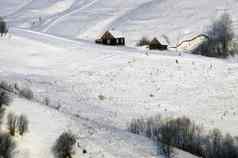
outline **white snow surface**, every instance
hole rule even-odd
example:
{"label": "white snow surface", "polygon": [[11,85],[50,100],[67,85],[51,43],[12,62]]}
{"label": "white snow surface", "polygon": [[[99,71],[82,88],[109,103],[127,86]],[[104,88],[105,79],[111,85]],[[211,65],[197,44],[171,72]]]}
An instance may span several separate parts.
{"label": "white snow surface", "polygon": [[[98,34],[108,30],[116,30],[124,33],[127,40],[127,44],[131,46],[135,46],[135,43],[143,36],[147,36],[148,38],[159,37],[165,35],[169,38],[171,46],[175,46],[180,41],[205,31],[210,24],[223,12],[227,12],[231,14],[234,22],[234,28],[237,29],[237,10],[238,4],[237,0],[199,0],[199,2],[188,0],[106,0],[40,0],[26,0],[21,5],[14,0],[5,1],[3,0],[0,2],[4,7],[3,13],[7,10],[15,10],[11,7],[16,6],[15,11],[6,17],[11,25],[11,26],[25,28],[38,31],[74,39],[85,39],[94,41]],[[19,9],[20,5],[23,8]]]}
{"label": "white snow surface", "polygon": [[[79,138],[79,143],[90,152],[86,155],[81,155],[81,149],[77,148],[75,157],[115,157],[119,158],[157,157],[155,144],[146,138],[128,133],[126,129],[127,124],[132,118],[152,116],[159,113],[163,116],[174,117],[186,115],[199,124],[203,124],[206,130],[213,128],[218,128],[233,135],[238,134],[238,128],[233,125],[238,123],[238,110],[237,105],[238,95],[238,66],[236,58],[225,60],[196,56],[171,50],[160,52],[134,48],[136,42],[143,36],[151,38],[155,36],[160,37],[165,35],[169,38],[171,46],[184,39],[188,39],[204,31],[205,28],[225,10],[231,14],[234,22],[234,28],[237,32],[237,12],[238,2],[234,0],[201,0],[197,1],[183,0],[70,0],[0,0],[0,14],[6,18],[10,26],[10,35],[0,39],[0,74],[1,80],[8,80],[12,82],[16,82],[21,86],[27,86],[31,87],[37,100],[42,102],[47,96],[50,101],[49,107],[36,103],[29,102],[22,99],[16,98],[10,110],[20,113],[26,113],[31,122],[29,137],[25,137],[19,141],[19,150],[18,157],[52,157],[50,148],[57,137],[63,131],[69,129],[76,133]],[[97,35],[106,30],[122,31],[127,40],[127,47],[114,47],[97,45],[93,42]],[[182,158],[186,157],[191,158],[192,155],[178,151],[177,156]],[[59,111],[55,111],[55,107],[60,107]],[[99,96],[105,96],[101,100]]]}

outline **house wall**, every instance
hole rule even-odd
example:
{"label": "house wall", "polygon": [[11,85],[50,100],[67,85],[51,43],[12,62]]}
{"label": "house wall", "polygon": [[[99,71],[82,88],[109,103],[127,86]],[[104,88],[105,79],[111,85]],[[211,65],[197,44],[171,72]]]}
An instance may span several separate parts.
{"label": "house wall", "polygon": [[168,46],[166,45],[154,44],[153,46],[153,44],[149,46],[150,49],[154,49],[163,50],[167,50]]}
{"label": "house wall", "polygon": [[107,39],[100,39],[96,40],[96,43],[99,43],[107,45],[125,45],[125,38],[111,38]]}

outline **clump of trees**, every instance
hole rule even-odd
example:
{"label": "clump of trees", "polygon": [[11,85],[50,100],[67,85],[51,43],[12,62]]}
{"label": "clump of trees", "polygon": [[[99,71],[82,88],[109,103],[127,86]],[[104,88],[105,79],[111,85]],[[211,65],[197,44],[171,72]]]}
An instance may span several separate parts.
{"label": "clump of trees", "polygon": [[32,100],[34,98],[34,94],[32,90],[29,88],[22,88],[24,89],[20,89],[19,94],[21,96],[29,100]]}
{"label": "clump of trees", "polygon": [[152,139],[158,143],[160,151],[168,158],[170,158],[173,154],[173,147],[175,147],[188,152],[197,156],[207,158],[238,158],[238,140],[230,135],[223,136],[219,130],[217,129],[212,130],[209,134],[206,135],[202,127],[197,125],[189,119],[185,117],[173,119],[162,119],[158,116],[146,119],[140,118],[142,119],[136,119],[132,120],[128,127],[128,130],[133,133],[138,134],[144,135]]}
{"label": "clump of trees", "polygon": [[72,158],[73,150],[73,148],[76,142],[76,136],[70,132],[66,132],[62,133],[56,141],[52,149],[53,152],[56,158]]}
{"label": "clump of trees", "polygon": [[[14,150],[16,146],[14,141],[9,134],[5,133],[3,133],[0,131],[0,157],[5,158],[10,158],[14,155],[12,155],[13,151]],[[0,118],[0,127],[2,125],[5,113],[5,107],[2,106],[4,105],[9,105],[12,100],[9,94],[5,91],[4,91],[2,86],[0,86]],[[2,129],[0,128],[0,130]]]}
{"label": "clump of trees", "polygon": [[19,133],[19,135],[23,136],[24,133],[27,132],[29,124],[29,122],[26,116],[24,115],[17,116],[17,115],[13,113],[9,113],[7,117],[7,125],[9,132],[11,136],[15,136],[17,130]]}
{"label": "clump of trees", "polygon": [[16,145],[14,141],[10,135],[8,134],[0,134],[0,157],[5,158],[12,158],[13,156],[13,154],[12,154],[16,146]]}
{"label": "clump of trees", "polygon": [[236,52],[237,51],[232,48],[232,42],[234,37],[234,33],[232,27],[232,20],[229,14],[225,13],[222,16],[211,25],[206,33],[208,37],[209,38],[205,41],[199,46],[192,51],[192,53],[212,57],[217,57],[224,58],[230,55],[234,55]]}
{"label": "clump of trees", "polygon": [[3,122],[3,119],[5,114],[5,110],[4,106],[7,106],[11,103],[12,99],[9,93],[6,92],[2,90],[1,89],[0,87],[0,128]]}
{"label": "clump of trees", "polygon": [[10,104],[12,100],[10,96],[7,92],[3,91],[0,91],[0,107],[1,109],[3,105],[9,105]]}

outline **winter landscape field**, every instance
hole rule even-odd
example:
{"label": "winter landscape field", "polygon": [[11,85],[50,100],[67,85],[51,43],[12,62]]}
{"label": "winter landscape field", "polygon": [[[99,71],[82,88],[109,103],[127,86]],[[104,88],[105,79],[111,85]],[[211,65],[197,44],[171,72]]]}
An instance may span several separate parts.
{"label": "winter landscape field", "polygon": [[[12,138],[16,145],[13,151],[6,156],[0,154],[4,158],[40,158],[44,157],[51,158],[55,157],[52,149],[58,137],[64,132],[70,132],[74,134],[76,141],[73,146],[72,158],[164,158],[169,156],[159,152],[163,145],[141,133],[136,134],[128,130],[131,120],[153,117],[159,115],[166,120],[182,117],[187,117],[204,130],[202,134],[207,135],[214,129],[219,129],[224,137],[228,132],[234,140],[232,147],[237,146],[238,130],[238,59],[236,55],[238,49],[224,58],[209,57],[190,53],[192,49],[202,43],[204,39],[197,39],[177,45],[198,35],[206,33],[210,26],[225,13],[230,15],[232,22],[231,27],[234,33],[232,41],[237,42],[238,28],[238,0],[233,0],[82,0],[0,0],[0,15],[8,25],[8,33],[0,37],[0,90],[7,91],[12,100],[6,108],[3,124],[0,120],[1,129],[0,134],[9,131],[9,113],[28,116],[29,128],[25,135],[17,134]],[[119,31],[126,39],[125,46],[112,46],[96,44],[95,40],[107,30]],[[150,50],[145,46],[138,46],[138,42],[143,36],[151,40],[155,37],[168,45],[168,50]],[[183,158],[196,158],[200,156],[186,150],[173,146],[173,154],[168,157]],[[238,155],[232,155],[230,150],[225,158],[234,158]],[[22,89],[28,90],[33,96],[25,95]],[[0,149],[3,141],[0,135]],[[10,91],[5,87],[11,87]]]}

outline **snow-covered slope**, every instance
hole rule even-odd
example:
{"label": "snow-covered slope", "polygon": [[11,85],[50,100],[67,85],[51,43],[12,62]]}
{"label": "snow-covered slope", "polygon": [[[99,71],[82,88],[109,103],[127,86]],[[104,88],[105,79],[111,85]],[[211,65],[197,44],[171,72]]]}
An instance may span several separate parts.
{"label": "snow-covered slope", "polygon": [[[29,3],[24,3],[26,4],[23,8],[16,11],[8,16],[7,17],[12,26],[27,28],[60,36],[83,39],[94,40],[98,34],[107,29],[114,29],[125,33],[128,45],[134,45],[138,39],[145,35],[151,38],[155,36],[159,37],[165,35],[169,38],[172,46],[181,40],[196,35],[205,30],[208,25],[219,15],[225,11],[231,14],[234,21],[234,26],[237,30],[237,14],[236,9],[238,6],[238,2],[235,0],[223,0],[219,1],[215,0],[201,0],[198,2],[187,0],[116,0],[113,1],[109,0],[57,0],[45,1],[33,0]],[[8,6],[8,2],[1,2],[3,5]],[[9,5],[10,10],[13,5]]]}
{"label": "snow-covered slope", "polygon": [[[153,55],[146,56],[143,51],[139,51],[131,48],[116,48],[97,45],[82,41],[77,42],[37,33],[19,30],[14,33],[28,38],[14,36],[9,39],[1,39],[1,43],[4,47],[0,47],[1,53],[0,59],[1,65],[1,74],[4,78],[17,81],[22,82],[32,87],[38,97],[44,99],[43,97],[49,97],[51,101],[51,106],[61,106],[62,111],[96,121],[108,126],[125,128],[127,122],[132,118],[142,116],[149,116],[159,112],[165,115],[184,115],[189,116],[193,119],[203,123],[207,126],[220,128],[227,132],[237,133],[237,129],[232,125],[237,119],[236,111],[237,87],[236,77],[237,64],[230,64],[225,61],[182,54],[182,56],[177,56],[176,52],[164,52],[167,54]],[[105,100],[100,100],[100,95],[104,96]],[[31,39],[35,37],[39,41],[31,40]],[[175,63],[177,59],[179,64]]]}
{"label": "snow-covered slope", "polygon": [[[13,111],[20,115],[22,113],[28,116],[30,123],[29,131],[22,139],[18,139],[18,145],[15,158],[24,158],[33,157],[37,158],[44,157],[53,157],[51,150],[54,143],[57,138],[62,132],[71,130],[77,137],[77,142],[75,148],[75,157],[88,158],[88,157],[101,158],[121,158],[123,157],[128,158],[145,157],[143,158],[154,156],[156,157],[156,149],[154,144],[149,140],[145,138],[133,135],[125,131],[100,127],[91,122],[73,117],[73,116],[63,114],[45,106],[35,103],[30,102],[23,99],[15,98],[12,105],[8,111]],[[82,153],[83,149],[87,149],[87,154]],[[119,145],[120,146],[124,147],[120,150],[118,150]],[[181,152],[177,152],[183,155],[185,154]]]}
{"label": "snow-covered slope", "polygon": [[[84,157],[126,157],[131,158],[146,157],[156,157],[156,150],[154,144],[146,138],[126,133],[126,126],[130,119],[142,116],[149,116],[160,113],[166,116],[180,116],[185,115],[205,126],[207,130],[211,128],[219,128],[236,136],[238,129],[233,125],[238,123],[238,111],[237,107],[238,87],[237,77],[238,65],[227,60],[214,59],[190,55],[180,52],[167,51],[161,52],[140,50],[129,47],[113,47],[97,45],[92,42],[99,33],[107,28],[118,30],[125,34],[129,45],[133,45],[141,36],[168,36],[173,47],[178,41],[198,34],[225,9],[232,15],[235,29],[237,24],[236,19],[238,2],[234,0],[225,1],[207,0],[194,1],[189,0],[61,0],[9,0],[0,2],[0,13],[8,20],[10,27],[10,35],[5,38],[0,38],[0,80],[7,80],[31,87],[37,100],[43,102],[47,96],[50,100],[48,108],[37,103],[33,103],[17,98],[13,104],[12,110],[28,114],[32,122],[29,137],[24,138],[19,146],[22,152],[18,157],[50,157],[50,147],[57,136],[65,129],[70,129],[78,135],[87,138],[79,141],[90,153]],[[50,127],[40,121],[49,120]],[[178,157],[186,157],[179,151]],[[54,111],[56,106],[60,111]],[[36,145],[40,150],[35,150]],[[82,150],[78,149],[77,154]]]}

